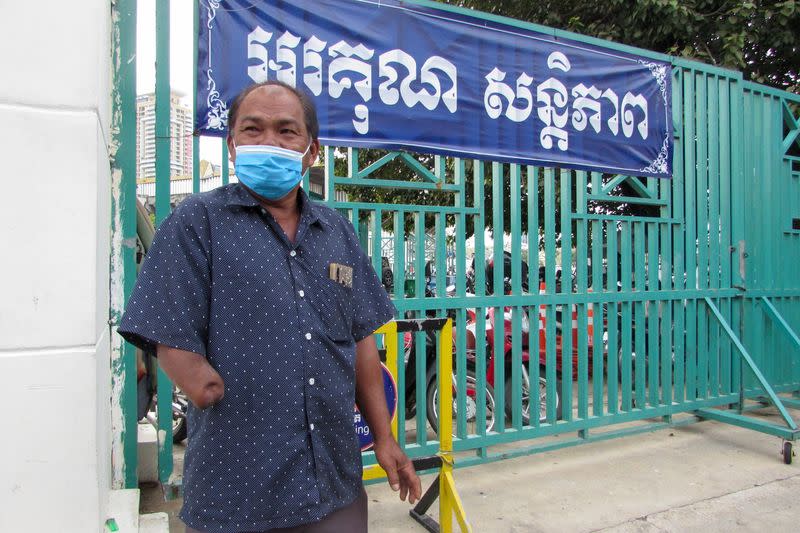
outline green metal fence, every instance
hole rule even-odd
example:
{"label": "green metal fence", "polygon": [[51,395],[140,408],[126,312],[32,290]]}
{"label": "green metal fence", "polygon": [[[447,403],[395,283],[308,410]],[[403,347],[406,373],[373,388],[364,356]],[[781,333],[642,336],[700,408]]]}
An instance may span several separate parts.
{"label": "green metal fence", "polygon": [[[379,274],[383,255],[391,257],[395,304],[401,316],[454,316],[456,451],[468,452],[459,464],[470,464],[710,418],[767,432],[793,442],[799,434],[788,408],[800,408],[800,276],[800,150],[798,146],[798,96],[744,81],[740,73],[549,29],[569,38],[673,62],[674,178],[665,180],[393,152],[362,152],[354,148],[324,147],[327,202],[353,220]],[[398,369],[399,406],[414,404],[414,410],[399,409],[400,442],[412,457],[436,452],[437,438],[427,419],[432,365],[426,362],[426,338],[417,333],[411,370]],[[362,200],[365,191],[385,188],[435,192],[439,201],[433,205],[376,203]],[[114,184],[127,192],[116,205],[117,233],[130,237],[131,187],[136,172],[120,158],[121,181]],[[509,291],[487,292],[485,261],[502,266],[506,250],[510,254]],[[749,408],[774,403],[785,423],[771,425],[746,416]],[[168,210],[168,165],[158,171],[157,221],[162,220]],[[126,486],[135,482],[135,451],[129,438],[123,440]],[[157,99],[169,103],[168,64],[160,54]],[[172,473],[170,439],[161,439],[161,482],[168,482]],[[133,100],[123,64],[116,79],[123,113]],[[168,4],[159,2],[161,27],[157,46],[163,55],[167,47]],[[117,379],[131,371],[129,349],[119,342]],[[114,275],[130,290],[131,255]],[[127,401],[122,408],[124,431],[132,431],[136,423]],[[134,38],[131,28],[119,23],[121,51]],[[504,269],[493,268],[491,286],[504,287]],[[495,313],[494,342],[489,344],[488,311]],[[468,276],[474,253],[474,293],[468,293]],[[428,260],[436,266],[434,280],[424,279]],[[171,418],[162,410],[161,428],[169,432]],[[161,110],[156,121],[165,128],[170,114]],[[135,0],[120,0],[118,9],[135,8]],[[158,390],[168,399],[169,383],[163,378]],[[468,328],[475,334],[475,347],[467,346]],[[124,122],[119,136],[130,135],[131,123]],[[405,384],[413,377],[417,386],[406,395]],[[498,444],[520,444],[496,453]],[[490,247],[486,227],[496,228]],[[521,27],[542,28],[522,22],[506,21]],[[500,321],[505,314],[509,323],[507,335]],[[448,275],[454,276],[455,285],[447,292]],[[158,157],[168,160],[167,142]],[[120,312],[122,296],[113,305]]]}

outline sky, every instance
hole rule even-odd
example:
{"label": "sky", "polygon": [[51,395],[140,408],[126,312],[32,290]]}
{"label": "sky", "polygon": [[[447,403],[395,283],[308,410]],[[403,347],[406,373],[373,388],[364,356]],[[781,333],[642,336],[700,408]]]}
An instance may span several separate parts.
{"label": "sky", "polygon": [[[170,80],[171,88],[184,95],[182,101],[191,108],[194,83],[193,48],[193,0],[172,0],[170,12]],[[137,18],[137,94],[155,92],[155,47],[156,43],[155,16],[155,8],[156,0],[139,0]],[[219,165],[222,158],[222,146],[220,138],[201,138],[200,157]]]}

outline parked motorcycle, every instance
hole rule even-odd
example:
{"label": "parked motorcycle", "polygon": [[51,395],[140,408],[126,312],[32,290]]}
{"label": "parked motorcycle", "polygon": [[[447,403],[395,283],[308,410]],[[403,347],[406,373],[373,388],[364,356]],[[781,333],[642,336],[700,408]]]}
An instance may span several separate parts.
{"label": "parked motorcycle", "polygon": [[[138,420],[148,420],[158,431],[157,406],[157,363],[154,357],[137,349],[137,367],[138,403]],[[186,439],[188,434],[187,421],[187,416],[189,400],[179,388],[173,386],[172,401],[172,435],[173,443],[179,443]]]}
{"label": "parked motorcycle", "polygon": [[[424,337],[424,382],[422,386],[425,393],[426,417],[434,431],[438,431],[438,412],[437,343],[438,331],[426,331],[419,334]],[[417,380],[417,353],[415,337],[415,333],[405,332],[403,336],[403,364],[405,381],[406,419],[412,419],[416,414],[417,404],[416,400]],[[466,380],[466,414],[467,432],[476,433],[478,428],[477,409],[477,379],[474,368],[468,365]],[[485,398],[486,427],[488,432],[494,428],[495,420],[495,399],[493,386],[487,383]],[[457,403],[454,399],[454,419],[458,408]],[[452,381],[456,383],[457,378],[454,372]],[[458,395],[454,384],[454,398]]]}
{"label": "parked motorcycle", "polygon": [[[495,372],[495,336],[498,330],[496,326],[496,309],[489,307],[481,319],[485,321],[485,370],[487,405],[487,419],[493,427],[495,422],[494,401],[497,384]],[[528,371],[530,358],[529,346],[530,326],[525,312],[521,319],[522,344],[520,373],[521,379],[521,404],[523,425],[530,424],[530,407],[531,379]],[[513,394],[512,381],[512,326],[513,310],[507,306],[503,311],[503,340],[504,382],[502,389],[505,396],[506,416],[511,416]],[[476,324],[477,318],[475,309],[467,309],[466,346],[467,372],[467,408],[468,418],[472,413],[470,400],[473,388],[477,387]],[[547,422],[547,375],[543,356],[540,356],[538,385],[539,405],[539,422]],[[433,413],[433,420],[428,420],[435,429],[439,423],[435,407],[438,397],[435,379],[428,386],[427,392],[429,411]],[[561,385],[560,373],[558,371],[555,390],[556,419],[562,418]],[[454,329],[453,343],[455,347],[456,333]],[[491,429],[487,422],[487,430]]]}
{"label": "parked motorcycle", "polygon": [[[505,394],[506,416],[510,417],[513,397],[512,378],[512,321],[514,311],[509,306],[503,309],[502,331],[496,325],[495,314],[499,309],[488,307],[479,318],[474,308],[467,310],[466,345],[466,415],[468,427],[477,426],[477,390],[476,323],[481,319],[485,325],[486,428],[491,431],[500,418],[495,411],[496,390]],[[529,372],[531,361],[531,321],[538,325],[539,345],[537,390],[539,397],[539,420],[546,423],[548,378],[547,365],[547,314],[544,305],[537,310],[531,309],[521,315],[521,369],[522,424],[530,425],[531,379]],[[594,353],[592,311],[588,310],[588,329],[582,332],[578,330],[577,309],[567,310],[566,306],[557,306],[554,316],[556,381],[555,386],[555,414],[557,420],[563,418],[562,389],[564,327],[570,332],[572,342],[571,355],[572,362],[570,379],[578,379],[578,342],[581,335],[585,335],[588,348],[588,366],[590,374],[593,369],[592,361]],[[436,375],[436,339],[434,334],[425,334],[425,372],[426,410],[428,421],[435,431],[438,426],[438,391]],[[406,334],[404,340],[407,417],[413,417],[416,410],[416,350],[414,336]],[[495,379],[495,335],[499,330],[503,336],[504,383],[501,388]],[[503,292],[511,294],[511,253],[504,252]],[[494,288],[494,263],[491,258],[485,265],[486,295],[492,295]],[[527,292],[528,267],[523,260],[520,269],[523,291]],[[471,292],[475,287],[474,262],[467,274],[467,290]],[[454,387],[454,418],[457,414],[458,394]],[[454,328],[452,341],[455,353],[457,332]],[[426,289],[426,296],[433,296],[432,291]]]}
{"label": "parked motorcycle", "polygon": [[[486,422],[487,431],[493,429],[497,418],[495,410],[495,393],[497,386],[495,379],[495,356],[494,352],[495,318],[495,308],[487,308],[484,316],[479,318],[485,322],[486,338],[485,358],[486,398]],[[467,309],[467,328],[466,349],[467,355],[466,382],[466,413],[468,427],[477,423],[477,367],[475,334],[477,317],[475,309]],[[528,372],[529,356],[527,345],[530,330],[527,316],[523,312],[522,325],[523,340],[521,373],[522,419],[524,424],[530,424],[530,377]],[[512,395],[512,376],[511,361],[512,339],[511,335],[512,313],[510,308],[504,308],[504,345],[503,356],[505,363],[505,382],[502,388],[505,394],[506,414],[511,417]],[[437,381],[434,374],[428,381],[426,392],[428,419],[434,429],[438,428],[438,394]],[[546,404],[547,388],[546,375],[542,367],[539,380],[540,420],[546,421]],[[511,267],[512,257],[509,252],[504,252],[503,263],[504,276],[503,281],[503,293],[511,293]],[[491,257],[485,264],[485,292],[488,296],[494,293],[494,261]],[[474,257],[466,278],[467,291],[471,294],[475,289],[475,264]],[[521,283],[523,291],[528,291],[528,266],[523,260],[520,265]],[[557,418],[561,418],[560,379],[556,389]],[[457,415],[457,391],[454,390],[453,413]],[[457,331],[453,330],[453,346],[455,351]]]}
{"label": "parked motorcycle", "polygon": [[[498,330],[495,319],[496,308],[486,308],[483,317],[477,317],[475,309],[467,309],[466,347],[468,388],[474,381],[476,365],[476,323],[479,319],[485,322],[485,371],[487,391],[487,404],[494,399],[494,392],[500,389],[495,376],[495,337],[498,331],[502,331],[503,337],[504,384],[502,388],[505,396],[506,416],[511,416],[513,394],[512,379],[512,329],[513,310],[509,307],[503,308],[503,329]],[[530,410],[531,377],[529,373],[531,362],[531,321],[536,321],[539,338],[538,372],[539,422],[547,422],[547,391],[548,387],[547,356],[547,314],[543,305],[537,311],[523,312],[521,318],[521,367],[519,371],[521,379],[522,415],[523,424],[530,424],[531,415]],[[585,334],[588,351],[588,366],[590,374],[593,368],[592,360],[594,353],[592,309],[588,310],[588,329],[582,332],[578,330],[577,309],[566,310],[565,306],[557,306],[555,314],[555,353],[556,380],[555,387],[555,414],[557,420],[563,418],[563,408],[561,396],[561,383],[563,372],[563,337],[565,324],[572,341],[571,357],[572,361],[570,379],[578,379],[578,349],[580,336]],[[504,264],[503,289],[506,294],[511,294],[511,253],[504,252]],[[494,287],[494,262],[490,259],[485,265],[486,295],[492,294]],[[520,266],[522,290],[528,292],[528,267],[524,260]],[[437,397],[434,382],[428,384],[429,407],[435,407]],[[468,291],[475,288],[474,262],[467,276]],[[435,408],[431,425],[436,428]],[[471,406],[468,399],[468,416],[472,414],[469,410]],[[544,286],[540,284],[540,291],[544,291]],[[565,323],[564,314],[569,317]],[[454,329],[454,346],[456,333]]]}

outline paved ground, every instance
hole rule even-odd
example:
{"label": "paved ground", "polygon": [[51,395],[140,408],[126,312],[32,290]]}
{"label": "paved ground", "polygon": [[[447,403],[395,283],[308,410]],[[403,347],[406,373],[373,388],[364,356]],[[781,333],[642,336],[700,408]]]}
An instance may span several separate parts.
{"label": "paved ground", "polygon": [[[677,531],[692,532],[768,531],[772,533],[800,531],[800,457],[791,465],[784,465],[779,453],[781,442],[778,438],[713,422],[703,422],[688,426],[606,441],[457,470],[455,474],[457,486],[474,531],[503,533],[608,531],[616,533]],[[408,505],[400,501],[384,482],[367,488],[370,499],[370,531],[381,533],[425,531],[408,516]],[[180,502],[164,503],[157,486],[142,491],[142,512],[166,511],[170,514],[171,532],[182,532],[182,526],[176,515]],[[426,488],[433,480],[431,475],[424,477],[423,484]],[[800,411],[790,411],[795,419],[800,421]]]}

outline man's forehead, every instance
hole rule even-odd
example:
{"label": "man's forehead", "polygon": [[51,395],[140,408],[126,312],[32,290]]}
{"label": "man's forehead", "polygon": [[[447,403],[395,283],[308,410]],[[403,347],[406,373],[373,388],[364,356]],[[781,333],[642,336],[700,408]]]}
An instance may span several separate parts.
{"label": "man's forehead", "polygon": [[255,89],[248,93],[242,102],[241,107],[275,106],[287,111],[296,111],[302,113],[302,106],[299,98],[291,91],[284,87],[276,85],[267,85]]}

